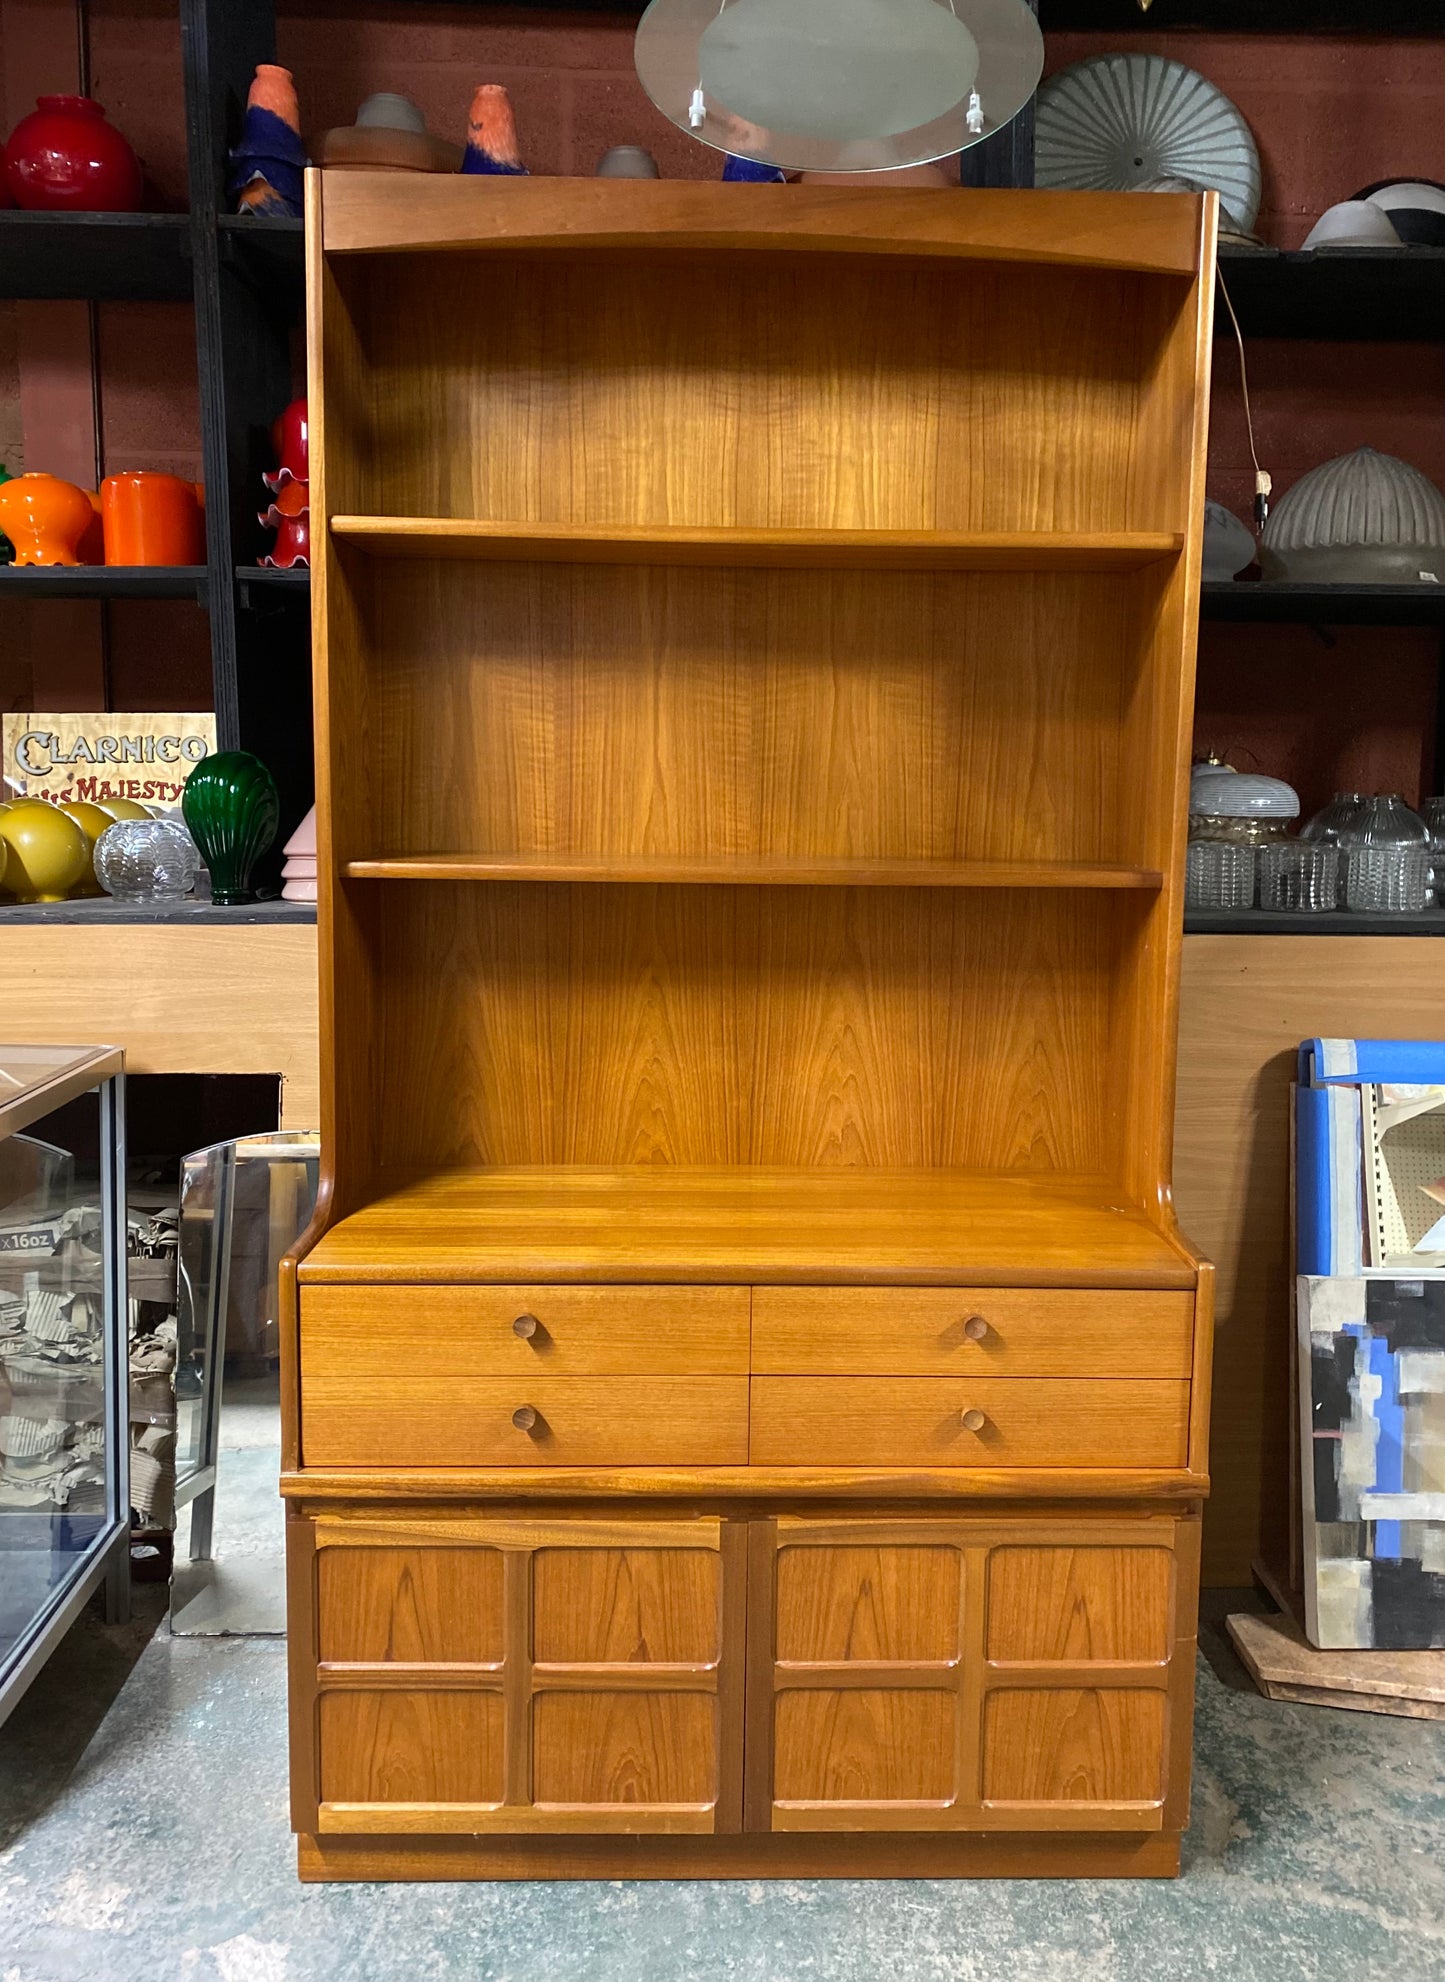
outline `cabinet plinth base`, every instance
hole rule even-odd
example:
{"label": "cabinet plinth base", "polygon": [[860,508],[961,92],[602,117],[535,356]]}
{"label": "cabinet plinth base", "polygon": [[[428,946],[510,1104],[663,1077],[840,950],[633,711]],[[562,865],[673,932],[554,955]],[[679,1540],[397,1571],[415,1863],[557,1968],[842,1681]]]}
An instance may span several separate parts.
{"label": "cabinet plinth base", "polygon": [[420,1839],[412,1837],[298,1838],[298,1873],[303,1882],[435,1880],[814,1878],[1174,1878],[1180,1869],[1180,1832],[1098,1835],[1059,1832],[1031,1834],[728,1835],[715,1837],[609,1836]]}

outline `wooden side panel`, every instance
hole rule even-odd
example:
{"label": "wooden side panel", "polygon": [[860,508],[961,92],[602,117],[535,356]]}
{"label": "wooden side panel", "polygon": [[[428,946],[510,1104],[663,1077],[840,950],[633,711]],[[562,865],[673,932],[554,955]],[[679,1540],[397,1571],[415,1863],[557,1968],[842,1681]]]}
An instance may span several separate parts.
{"label": "wooden side panel", "polygon": [[292,1683],[318,1695],[313,1734],[319,1800],[308,1820],[324,1835],[736,1830],[741,1808],[745,1563],[743,1528],[713,1519],[442,1517],[420,1523],[381,1516],[296,1524],[318,1543],[319,1656],[305,1653],[306,1617],[293,1617],[297,1664]]}
{"label": "wooden side panel", "polygon": [[533,257],[497,253],[391,257],[355,267],[370,280],[370,400],[353,433],[369,450],[372,488],[395,514],[605,523],[967,529],[1114,528],[1126,513],[1143,360],[1119,326],[1137,324],[1149,278],[1098,271],[812,257],[626,254]]}
{"label": "wooden side panel", "polygon": [[1192,1523],[1148,1516],[1130,1520],[917,1516],[906,1520],[782,1518],[755,1528],[750,1589],[749,1827],[776,1830],[1156,1830],[1184,1820],[1192,1675],[1174,1671],[1194,1650],[1176,1639],[1176,1611],[1193,1616]]}

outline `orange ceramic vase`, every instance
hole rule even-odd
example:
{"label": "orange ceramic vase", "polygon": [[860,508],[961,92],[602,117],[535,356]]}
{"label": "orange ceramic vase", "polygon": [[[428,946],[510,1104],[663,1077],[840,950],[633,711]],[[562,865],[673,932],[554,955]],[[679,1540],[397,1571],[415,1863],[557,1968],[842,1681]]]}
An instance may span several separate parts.
{"label": "orange ceramic vase", "polygon": [[63,566],[80,564],[78,548],[94,517],[91,497],[76,485],[45,473],[28,473],[0,485],[0,531],[13,543],[16,566]]}
{"label": "orange ceramic vase", "polygon": [[205,562],[203,514],[195,484],[165,473],[136,471],[110,475],[101,485],[105,564],[109,566],[191,566]]}

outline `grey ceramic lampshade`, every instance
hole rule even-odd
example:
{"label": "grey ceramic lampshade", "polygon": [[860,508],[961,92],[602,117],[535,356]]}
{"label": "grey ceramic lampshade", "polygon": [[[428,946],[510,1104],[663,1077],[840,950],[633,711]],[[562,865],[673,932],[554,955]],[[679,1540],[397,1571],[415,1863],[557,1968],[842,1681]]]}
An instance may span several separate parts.
{"label": "grey ceramic lampshade", "polygon": [[677,125],[717,151],[788,170],[854,172],[892,169],[940,158],[965,149],[1012,119],[1031,97],[1042,69],[1043,42],[1035,17],[1023,0],[721,0],[652,0],[638,28],[634,53],[640,81],[656,106]]}
{"label": "grey ceramic lampshade", "polygon": [[1445,497],[1425,475],[1407,463],[1368,447],[1317,466],[1295,484],[1273,510],[1261,538],[1260,562],[1266,578],[1345,583],[1445,582]]}

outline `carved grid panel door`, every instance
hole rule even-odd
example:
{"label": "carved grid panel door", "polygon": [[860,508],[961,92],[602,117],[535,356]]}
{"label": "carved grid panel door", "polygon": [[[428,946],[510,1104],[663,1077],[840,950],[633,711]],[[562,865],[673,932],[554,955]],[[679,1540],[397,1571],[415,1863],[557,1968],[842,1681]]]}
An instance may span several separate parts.
{"label": "carved grid panel door", "polygon": [[746,1825],[770,1830],[1151,1830],[1182,1824],[1188,1777],[1187,1714],[1192,1697],[1197,1523],[1165,1515],[1110,1521],[1081,1518],[957,1519],[924,1515],[905,1519],[822,1520],[786,1517],[752,1524]]}
{"label": "carved grid panel door", "polygon": [[297,1813],[299,1829],[328,1833],[713,1832],[739,1829],[741,1804],[745,1529],[717,1519],[364,1518],[352,1514],[297,1525],[292,1618],[310,1614],[313,1599],[316,1628],[311,1654],[297,1648],[291,1682],[314,1692],[313,1742]]}

